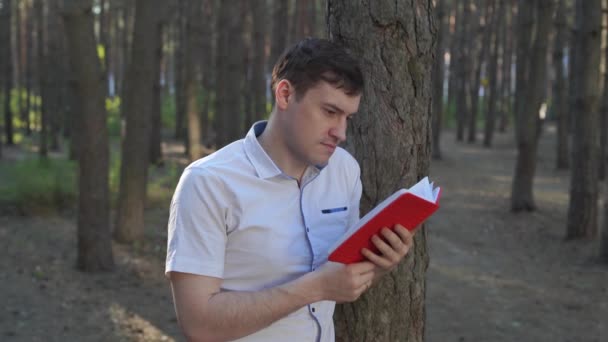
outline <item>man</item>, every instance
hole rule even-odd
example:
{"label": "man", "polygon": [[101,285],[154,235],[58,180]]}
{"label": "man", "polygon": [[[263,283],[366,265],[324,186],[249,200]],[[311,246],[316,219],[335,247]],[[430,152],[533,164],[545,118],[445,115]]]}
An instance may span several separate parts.
{"label": "man", "polygon": [[349,265],[327,262],[328,250],[359,217],[359,203],[362,190],[359,167],[355,159],[337,145],[345,140],[347,122],[358,109],[363,87],[363,76],[355,60],[331,41],[308,38],[286,51],[274,67],[272,85],[275,96],[275,105],[268,122],[257,122],[245,137],[190,165],[182,175],[171,204],[166,272],[170,278],[179,324],[190,341],[334,341],[333,314],[335,303],[354,301],[377,279],[397,265],[412,247],[412,235],[398,224],[393,231],[386,229],[372,239],[381,253],[377,255],[366,249],[362,251],[369,261]]}

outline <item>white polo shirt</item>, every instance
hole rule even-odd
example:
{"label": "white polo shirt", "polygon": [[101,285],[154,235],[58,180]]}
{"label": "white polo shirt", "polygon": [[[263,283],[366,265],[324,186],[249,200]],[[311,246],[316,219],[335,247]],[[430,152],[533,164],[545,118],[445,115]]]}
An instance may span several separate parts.
{"label": "white polo shirt", "polygon": [[[247,136],[188,166],[182,175],[172,200],[168,229],[168,248],[165,272],[175,271],[222,278],[222,291],[254,291],[272,287],[288,282],[314,270],[327,261],[328,249],[346,230],[348,226],[359,219],[359,203],[361,195],[360,169],[355,159],[343,149],[337,148],[325,167],[308,167],[299,186],[297,180],[283,173],[265,152],[257,139],[266,127],[266,122],[258,122],[252,127]],[[335,302],[321,301],[304,307],[264,329],[237,341],[334,341],[333,315]]]}

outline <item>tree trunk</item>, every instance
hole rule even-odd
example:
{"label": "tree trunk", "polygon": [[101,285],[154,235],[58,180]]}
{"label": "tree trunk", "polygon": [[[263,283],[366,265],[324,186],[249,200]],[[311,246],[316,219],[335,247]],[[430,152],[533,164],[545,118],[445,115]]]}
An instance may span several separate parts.
{"label": "tree trunk", "polygon": [[433,127],[433,159],[441,159],[441,148],[440,148],[443,113],[443,82],[445,78],[445,64],[444,55],[446,38],[449,32],[449,10],[446,0],[437,0],[435,9],[436,17],[436,22],[439,23],[439,30],[437,33],[437,39],[435,56],[435,60],[433,66],[433,119],[432,123]]}
{"label": "tree trunk", "polygon": [[[604,87],[601,102],[601,108],[599,113],[600,117],[599,130],[600,138],[599,169],[598,180],[603,182],[606,178],[606,161],[608,161],[608,147],[607,149],[608,141],[608,88],[608,68],[604,67]],[[608,40],[604,41],[605,46],[604,49],[604,64],[608,63]],[[608,15],[604,15],[604,19],[608,19]]]}
{"label": "tree trunk", "polygon": [[27,2],[24,3],[25,21],[25,42],[23,47],[25,48],[25,78],[24,82],[25,86],[25,105],[22,109],[22,120],[25,125],[25,132],[28,137],[31,136],[32,130],[32,125],[30,111],[31,113],[31,107],[32,87],[33,79],[32,75],[34,43],[33,34],[33,21],[31,17],[31,11]]}
{"label": "tree trunk", "polygon": [[[266,116],[266,81],[264,76],[265,60],[265,48],[266,44],[265,40],[266,22],[266,1],[251,1],[252,6],[251,10],[253,19],[253,56],[251,86],[251,92],[253,96],[253,121],[263,120]],[[252,123],[248,123],[245,128],[249,128]],[[314,4],[315,1],[310,2]]]}
{"label": "tree trunk", "polygon": [[449,48],[448,84],[447,115],[448,119],[452,117],[456,118],[457,114],[455,109],[456,107],[457,87],[458,89],[457,80],[457,69],[458,67],[456,62],[459,58],[458,56],[461,52],[458,45],[460,32],[462,24],[462,5],[458,2],[450,2],[454,4],[450,12],[450,16],[454,16],[455,23],[452,31],[452,26],[450,23]]}
{"label": "tree trunk", "polygon": [[443,101],[444,103],[443,95],[445,68],[445,64],[444,55],[446,38],[449,32],[449,15],[450,11],[448,6],[449,2],[445,0],[437,0],[435,9],[436,17],[436,21],[440,27],[437,36],[435,58],[433,66],[433,117],[432,122],[433,142],[432,157],[435,159],[441,159],[440,139],[442,126],[442,119],[444,114]]}
{"label": "tree trunk", "polygon": [[4,35],[2,39],[4,46],[3,50],[4,54],[2,57],[4,62],[3,67],[0,72],[3,72],[4,76],[4,109],[4,130],[6,142],[7,145],[14,145],[13,134],[13,126],[12,122],[13,118],[10,103],[12,83],[12,45],[11,40],[12,24],[12,0],[5,0],[0,17],[2,18],[2,25],[0,30]]}
{"label": "tree trunk", "polygon": [[[536,166],[538,112],[545,92],[546,80],[546,58],[548,46],[548,40],[554,6],[553,0],[538,0],[534,2],[527,0],[520,0],[518,14],[517,89],[518,93],[517,98],[516,136],[518,152],[514,177],[512,186],[511,201],[512,211],[519,211],[524,210],[531,211],[536,209],[533,196],[533,182]],[[533,42],[529,43],[530,32],[535,32]],[[525,78],[527,74],[529,78]]]}
{"label": "tree trunk", "polygon": [[48,141],[49,113],[51,99],[48,83],[49,82],[48,73],[48,55],[46,47],[45,32],[48,33],[48,29],[45,25],[44,14],[44,3],[40,0],[35,0],[35,10],[37,19],[37,33],[38,47],[37,51],[38,53],[37,60],[38,58],[38,79],[41,101],[40,112],[41,120],[39,140],[39,156],[43,158],[48,158]]}
{"label": "tree trunk", "polygon": [[[211,145],[214,139],[210,116],[211,107],[214,89],[213,89],[215,74],[214,62],[215,63],[214,57],[213,30],[214,24],[212,20],[208,20],[201,23],[201,27],[202,31],[200,40],[202,53],[200,67],[202,75],[203,102],[200,117],[200,128],[202,139],[204,145]],[[202,2],[202,16],[208,18],[213,18],[215,13],[213,0],[206,0]]]}
{"label": "tree trunk", "polygon": [[[477,121],[479,109],[479,90],[481,82],[481,76],[484,63],[487,65],[488,55],[493,31],[490,25],[495,7],[493,2],[487,2],[485,6],[481,6],[481,1],[477,1],[476,8],[477,6],[476,25],[475,29],[477,37],[481,36],[482,40],[476,51],[471,50],[470,55],[472,59],[477,51],[476,63],[471,63],[474,67],[474,71],[472,77],[470,90],[471,108],[468,120],[469,128],[467,141],[470,143],[476,142],[477,132]],[[487,89],[484,93],[484,99],[487,97]],[[483,18],[484,25],[479,24]],[[481,12],[483,7],[486,13]],[[484,85],[484,90],[488,87]],[[471,39],[475,41],[479,39]],[[488,77],[486,70],[486,78]]]}
{"label": "tree trunk", "polygon": [[[600,247],[600,258],[603,263],[608,264],[608,200],[604,200],[603,217],[603,224],[601,228]],[[603,182],[605,183],[604,188],[605,188],[604,193],[608,197],[608,182]],[[608,164],[608,160],[605,160],[603,163]]]}
{"label": "tree trunk", "polygon": [[175,69],[175,92],[176,112],[175,139],[186,141],[187,151],[189,148],[187,142],[185,135],[186,129],[186,123],[185,119],[186,113],[186,101],[185,78],[186,74],[185,70],[186,58],[186,17],[187,13],[186,9],[190,0],[178,1],[178,13],[176,23],[176,34]]}
{"label": "tree trunk", "polygon": [[464,0],[462,5],[464,8],[462,12],[462,16],[457,18],[457,20],[459,27],[458,42],[457,49],[460,51],[455,59],[456,67],[455,79],[456,89],[456,113],[457,133],[456,135],[457,141],[463,141],[467,119],[467,113],[469,112],[467,102],[467,77],[469,74],[468,52],[466,49],[466,44],[468,36],[470,30],[468,29],[471,11],[470,8],[470,0]]}
{"label": "tree trunk", "polygon": [[[362,215],[398,188],[411,185],[428,174],[431,156],[432,67],[433,63],[435,26],[432,10],[432,1],[419,1],[390,8],[377,2],[346,0],[329,0],[328,5],[328,19],[330,38],[345,45],[360,59],[367,86],[364,92],[358,115],[349,127],[348,149],[361,164],[363,188]],[[428,265],[425,228],[421,228],[415,236],[415,244],[409,255],[390,275],[356,302],[337,306],[335,316],[337,341],[422,341],[424,337],[425,315],[424,307],[425,287],[425,272]],[[386,87],[373,85],[391,85]]]}
{"label": "tree trunk", "polygon": [[506,0],[498,0],[498,7],[492,17],[491,29],[490,29],[492,38],[488,46],[491,46],[491,52],[489,60],[488,76],[489,80],[489,86],[486,116],[484,131],[484,141],[483,143],[485,147],[491,147],[492,145],[495,128],[495,120],[497,116],[497,112],[499,95],[497,86],[498,80],[498,59],[500,42],[499,39],[500,36],[499,31],[503,24],[505,4]]}
{"label": "tree trunk", "polygon": [[599,113],[598,108],[599,86],[601,23],[601,0],[577,0],[576,21],[579,46],[576,50],[576,87],[572,89],[575,97],[575,103],[573,141],[573,150],[577,152],[573,154],[570,188],[570,199],[566,238],[571,239],[596,236],[598,232],[598,214],[599,126]]}
{"label": "tree trunk", "polygon": [[92,3],[87,0],[66,0],[65,20],[71,63],[75,72],[77,85],[76,90],[81,106],[79,112],[82,116],[80,147],[78,230],[78,251],[77,268],[86,271],[110,270],[114,267],[109,225],[109,202],[108,169],[109,162],[108,137],[106,122],[104,79],[97,53],[93,24]]}
{"label": "tree trunk", "polygon": [[151,100],[151,125],[150,136],[149,163],[160,166],[163,162],[162,158],[161,133],[162,128],[161,107],[161,63],[163,55],[163,30],[165,26],[166,17],[167,5],[161,11],[157,7],[155,15],[156,21],[155,25],[151,34],[158,38],[155,39],[154,53],[149,57],[151,66],[153,90]]}
{"label": "tree trunk", "polygon": [[509,118],[513,111],[512,80],[513,41],[513,35],[512,31],[514,19],[513,7],[513,0],[508,0],[507,9],[505,13],[505,24],[502,29],[503,33],[503,42],[504,46],[503,57],[503,80],[501,84],[501,102],[502,104],[500,114],[498,131],[501,133],[505,133],[509,122]]}
{"label": "tree trunk", "polygon": [[[272,14],[273,12],[272,25],[272,36],[270,56],[268,65],[268,69],[272,71],[274,65],[283,51],[284,51],[287,45],[288,10],[288,1],[282,0],[274,0],[272,5],[273,7]],[[274,101],[274,93],[272,97]]]}
{"label": "tree trunk", "polygon": [[241,17],[234,13],[241,13],[243,4],[238,2],[223,1],[220,5],[220,11],[218,20],[217,61],[216,68],[217,72],[216,93],[217,147],[221,148],[231,142],[241,138],[243,131],[242,108],[240,96],[234,96],[235,92],[241,93],[243,86],[243,79],[241,69],[244,46],[242,34],[243,30]]}
{"label": "tree trunk", "polygon": [[152,103],[151,99],[155,96],[155,72],[159,68],[158,51],[161,39],[159,29],[159,14],[165,11],[158,8],[163,5],[162,0],[157,0],[153,3],[149,0],[136,0],[136,14],[130,62],[128,67],[125,82],[125,92],[123,116],[126,120],[126,133],[122,145],[120,185],[117,213],[117,222],[113,237],[119,242],[128,243],[142,240],[144,236],[144,212],[146,193],[148,159],[142,156],[149,156],[150,146],[150,139]]}
{"label": "tree trunk", "polygon": [[[566,77],[566,70],[564,64],[564,50],[566,43],[568,32],[565,3],[565,0],[559,0],[555,21],[556,33],[553,57],[553,65],[555,69],[555,77],[553,101],[557,124],[557,150],[556,169],[568,169],[570,164],[569,139],[569,119],[568,96]],[[604,97],[608,100],[608,95]]]}
{"label": "tree trunk", "polygon": [[184,83],[187,126],[188,150],[190,161],[193,161],[202,157],[203,153],[201,142],[201,134],[200,113],[197,96],[199,87],[197,74],[198,70],[196,60],[196,51],[195,47],[198,42],[200,32],[198,32],[192,28],[198,18],[196,14],[195,8],[199,8],[194,0],[189,0],[186,5],[188,10],[185,34],[185,48]]}

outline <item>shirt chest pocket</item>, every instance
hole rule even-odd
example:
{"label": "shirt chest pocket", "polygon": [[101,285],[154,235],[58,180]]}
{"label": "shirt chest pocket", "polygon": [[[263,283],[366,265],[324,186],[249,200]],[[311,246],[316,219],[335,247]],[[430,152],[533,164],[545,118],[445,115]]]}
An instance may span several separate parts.
{"label": "shirt chest pocket", "polygon": [[324,230],[332,230],[330,231],[338,230],[339,233],[342,233],[346,230],[350,211],[347,205],[330,205],[320,206],[318,214],[318,224],[319,229]]}

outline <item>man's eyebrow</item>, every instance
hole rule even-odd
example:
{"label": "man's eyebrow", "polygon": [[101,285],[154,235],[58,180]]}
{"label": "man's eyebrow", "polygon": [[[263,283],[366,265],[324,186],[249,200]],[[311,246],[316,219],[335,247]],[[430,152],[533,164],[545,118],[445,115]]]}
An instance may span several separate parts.
{"label": "man's eyebrow", "polygon": [[327,107],[331,107],[331,109],[337,112],[344,113],[344,111],[342,109],[335,105],[331,103],[324,102],[323,105],[323,106]]}

